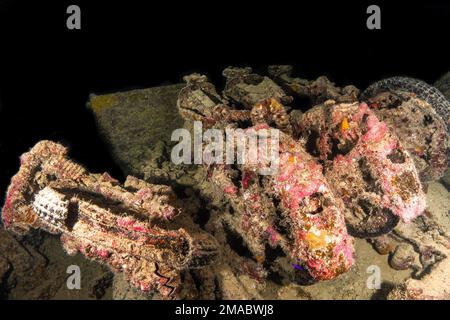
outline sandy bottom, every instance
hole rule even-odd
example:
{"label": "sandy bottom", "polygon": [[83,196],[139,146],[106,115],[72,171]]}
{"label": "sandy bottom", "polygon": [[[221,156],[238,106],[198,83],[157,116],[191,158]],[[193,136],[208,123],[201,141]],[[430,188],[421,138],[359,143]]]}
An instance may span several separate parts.
{"label": "sandy bottom", "polygon": [[[22,285],[11,288],[8,297],[14,299],[147,299],[152,297],[143,295],[128,285],[121,274],[114,276],[106,267],[86,259],[80,253],[73,257],[66,255],[57,237],[48,236],[38,248],[39,252],[48,260],[46,266],[49,277],[45,279],[33,279],[37,284],[35,289],[27,292]],[[320,282],[310,285],[303,285],[291,284],[283,286],[268,281],[266,288],[259,298],[268,299],[286,299],[290,300],[307,299],[347,299],[351,300],[360,299],[385,299],[390,290],[395,286],[405,281],[411,274],[411,270],[398,271],[391,268],[388,263],[388,255],[379,255],[365,239],[355,239],[356,263],[350,271],[333,280]],[[450,194],[442,184],[435,182],[429,185],[427,196],[428,209],[436,221],[450,233]],[[76,265],[80,267],[81,273],[81,290],[68,290],[66,283],[68,275],[66,271],[69,265]],[[369,279],[374,278],[373,269],[379,270],[379,289],[367,285]],[[52,283],[52,286],[44,286],[45,283]],[[368,283],[373,284],[373,280]]]}
{"label": "sandy bottom", "polygon": [[[411,270],[398,271],[391,268],[388,263],[388,255],[379,255],[365,239],[356,239],[355,243],[356,261],[354,266],[350,271],[334,280],[321,282],[308,286],[290,285],[279,290],[279,298],[284,299],[297,299],[303,297],[305,292],[312,299],[385,299],[387,294],[393,286],[401,283],[411,275]],[[435,220],[448,231],[450,231],[450,194],[444,186],[438,182],[434,182],[429,185],[427,196],[427,208],[431,213]],[[379,267],[380,273],[380,289],[370,289],[367,285],[368,278],[372,276],[371,266],[375,266]]]}

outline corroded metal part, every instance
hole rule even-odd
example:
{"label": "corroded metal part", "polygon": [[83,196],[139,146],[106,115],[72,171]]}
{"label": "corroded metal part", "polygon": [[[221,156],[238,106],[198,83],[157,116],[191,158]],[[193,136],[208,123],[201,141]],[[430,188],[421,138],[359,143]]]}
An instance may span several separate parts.
{"label": "corroded metal part", "polygon": [[[273,175],[260,176],[260,169],[271,161],[265,158],[257,164],[247,163],[239,164],[235,170],[227,165],[215,165],[208,169],[210,178],[230,202],[234,209],[235,215],[224,214],[221,219],[227,226],[242,237],[253,255],[254,260],[261,265],[266,259],[266,246],[279,247],[293,261],[300,260],[313,278],[324,280],[331,279],[350,269],[353,263],[353,239],[347,234],[343,212],[343,203],[339,198],[335,198],[322,173],[322,168],[304,149],[302,143],[292,138],[293,130],[287,110],[280,100],[287,97],[277,85],[273,86],[273,91],[264,89],[265,78],[258,79],[249,69],[228,69],[223,72],[228,78],[228,84],[223,93],[229,101],[247,109],[238,111],[250,111],[247,126],[242,128],[243,135],[236,135],[235,145],[248,147],[247,136],[257,137],[265,141],[260,141],[257,154],[262,156],[265,152],[261,146],[270,146],[279,141],[270,135],[270,126],[280,129],[279,169]],[[241,128],[239,123],[230,118],[223,117],[208,121],[215,116],[210,112],[213,108],[205,108],[193,101],[197,94],[189,82],[186,87],[181,91],[178,102],[180,113],[187,121],[198,120],[211,124],[215,128],[222,129],[229,126]],[[197,113],[201,117],[192,117],[192,113],[186,113],[183,109],[192,109],[197,107],[208,111]],[[255,91],[261,90],[265,95],[257,95]],[[226,111],[235,110],[225,104]],[[249,155],[250,150],[244,152]]]}
{"label": "corroded metal part", "polygon": [[336,193],[342,199],[349,210],[345,211],[347,224],[351,233],[359,237],[375,237],[388,232],[394,228],[400,219],[407,223],[422,213],[425,208],[425,197],[416,169],[412,160],[397,137],[389,131],[387,124],[379,120],[371,109],[364,103],[336,104],[333,100],[327,103],[314,107],[302,116],[300,128],[308,149],[320,159],[325,165],[327,179]]}
{"label": "corroded metal part", "polygon": [[447,168],[449,149],[449,137],[446,131],[446,125],[435,111],[432,105],[418,97],[413,93],[405,92],[386,91],[377,94],[368,100],[368,104],[380,120],[386,122],[390,130],[398,136],[405,148],[411,156],[418,171],[422,182],[425,186],[430,181],[438,180],[444,173]]}
{"label": "corroded metal part", "polygon": [[19,172],[13,177],[7,193],[6,201],[2,211],[2,218],[7,228],[22,233],[31,228],[39,228],[60,236],[64,247],[69,254],[82,253],[87,257],[105,263],[116,272],[124,272],[129,282],[144,291],[158,290],[164,298],[175,298],[180,284],[180,271],[189,268],[200,268],[214,262],[218,255],[215,239],[206,234],[190,234],[182,228],[175,230],[163,228],[161,222],[171,222],[181,211],[171,204],[175,197],[170,187],[150,184],[134,177],[128,177],[124,187],[107,174],[92,174],[78,164],[67,158],[67,149],[61,145],[50,141],[42,141],[21,157],[21,166]]}

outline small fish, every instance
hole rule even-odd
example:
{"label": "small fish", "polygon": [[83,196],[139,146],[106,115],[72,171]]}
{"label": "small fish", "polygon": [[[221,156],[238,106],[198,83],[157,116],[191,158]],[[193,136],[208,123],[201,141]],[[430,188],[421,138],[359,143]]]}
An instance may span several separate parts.
{"label": "small fish", "polygon": [[305,271],[303,268],[296,264],[291,264],[294,268]]}

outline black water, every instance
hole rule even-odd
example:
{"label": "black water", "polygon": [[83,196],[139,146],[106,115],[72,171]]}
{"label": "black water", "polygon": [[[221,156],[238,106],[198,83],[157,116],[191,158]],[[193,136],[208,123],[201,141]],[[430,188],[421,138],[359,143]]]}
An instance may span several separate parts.
{"label": "black water", "polygon": [[[296,74],[304,78],[314,78],[325,73],[339,85],[352,84],[362,88],[381,78],[394,75],[407,75],[433,82],[450,67],[448,41],[450,21],[450,5],[437,1],[417,4],[411,2],[379,3],[382,10],[382,29],[371,31],[366,28],[366,10],[368,2],[338,4],[318,1],[293,6],[294,1],[246,4],[242,1],[212,2],[165,2],[161,4],[151,1],[146,5],[136,1],[129,1],[113,4],[109,1],[52,1],[17,1],[0,1],[0,191],[3,195],[10,178],[19,168],[18,156],[42,139],[51,139],[69,144],[73,157],[93,171],[108,171],[114,176],[121,178],[121,171],[113,162],[107,149],[97,135],[94,119],[85,106],[90,92],[100,93],[179,82],[182,75],[194,71],[206,73],[217,83],[222,83],[221,70],[228,65],[251,65],[261,72],[269,64],[295,64]],[[79,4],[82,12],[82,31],[69,31],[66,27],[66,7],[71,4]]]}

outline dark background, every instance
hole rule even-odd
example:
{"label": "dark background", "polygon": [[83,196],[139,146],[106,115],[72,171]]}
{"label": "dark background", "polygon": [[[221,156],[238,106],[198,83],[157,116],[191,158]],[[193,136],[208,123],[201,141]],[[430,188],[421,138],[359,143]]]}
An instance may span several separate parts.
{"label": "dark background", "polygon": [[[339,85],[354,84],[361,89],[381,78],[394,75],[405,75],[420,78],[430,83],[450,69],[449,58],[450,5],[442,1],[427,1],[419,4],[408,1],[342,3],[293,1],[247,2],[242,1],[165,1],[161,3],[154,1],[126,1],[113,3],[109,1],[0,1],[0,191],[3,197],[9,180],[19,167],[18,156],[42,139],[50,139],[67,143],[71,148],[71,156],[92,170],[98,172],[109,171],[114,176],[123,178],[97,134],[93,117],[85,106],[90,92],[100,93],[179,82],[184,74],[194,71],[208,74],[217,84],[222,85],[221,70],[228,65],[249,65],[262,71],[268,64],[295,64],[295,75],[310,79],[326,74]],[[81,8],[82,30],[67,30],[66,25],[66,7],[71,4],[78,4]],[[381,8],[382,30],[367,30],[366,25],[366,7],[371,4],[378,4]]]}

